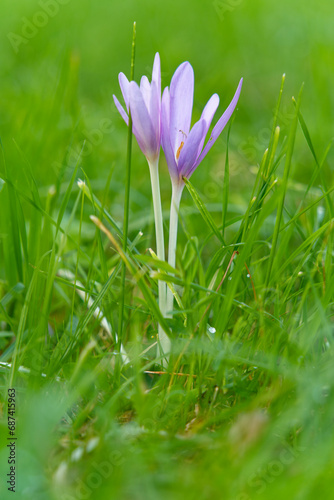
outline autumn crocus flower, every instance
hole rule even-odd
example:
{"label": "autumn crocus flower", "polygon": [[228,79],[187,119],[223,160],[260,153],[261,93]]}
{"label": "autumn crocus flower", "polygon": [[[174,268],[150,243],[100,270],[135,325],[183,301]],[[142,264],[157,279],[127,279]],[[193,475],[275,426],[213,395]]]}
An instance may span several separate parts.
{"label": "autumn crocus flower", "polygon": [[122,117],[128,126],[129,120],[129,110],[131,111],[131,115],[133,127],[133,132],[137,140],[139,146],[149,163],[155,163],[159,159],[160,145],[160,136],[161,126],[160,122],[161,108],[161,81],[160,58],[157,52],[154,60],[151,84],[146,76],[141,77],[140,87],[134,80],[129,82],[126,76],[122,73],[119,74],[119,82],[126,108],[126,111],[115,96],[113,96],[115,104]]}
{"label": "autumn crocus flower", "polygon": [[[231,102],[212,130],[210,137],[204,147],[206,137],[215,113],[219,104],[219,97],[216,93],[211,97],[204,108],[200,119],[190,129],[193,104],[194,84],[194,74],[193,69],[189,62],[184,62],[176,70],[171,80],[170,89],[166,87],[163,94],[161,115],[162,133],[162,144],[171,178],[172,184],[172,196],[170,220],[168,263],[175,268],[175,260],[177,236],[178,212],[181,197],[184,186],[183,177],[189,178],[204,158],[215,142],[228,122],[237,104],[242,86],[242,78]],[[171,312],[173,305],[173,295],[168,288],[166,311]]]}
{"label": "autumn crocus flower", "polygon": [[[163,225],[158,169],[161,140],[161,81],[160,58],[157,52],[154,60],[151,84],[146,76],[141,77],[140,87],[135,81],[129,81],[123,73],[119,73],[119,82],[126,108],[125,110],[116,97],[113,96],[116,107],[127,125],[129,125],[129,113],[131,113],[132,125],[132,129],[140,148],[147,159],[150,171],[155,221],[157,252],[158,260],[165,261]],[[159,324],[159,336],[160,349],[161,355],[170,351],[170,341]],[[163,281],[159,281],[159,304],[162,315],[165,316],[166,304],[166,285]]]}
{"label": "autumn crocus flower", "polygon": [[219,97],[216,93],[210,98],[203,111],[200,120],[190,129],[193,104],[194,84],[194,74],[193,69],[189,62],[184,62],[176,70],[171,80],[170,89],[166,87],[163,94],[162,101],[162,145],[166,158],[169,170],[173,183],[180,183],[183,177],[189,178],[204,158],[215,142],[228,122],[238,102],[242,84],[241,78],[236,92],[231,102],[214,127],[208,141],[203,149],[206,136],[219,103]]}

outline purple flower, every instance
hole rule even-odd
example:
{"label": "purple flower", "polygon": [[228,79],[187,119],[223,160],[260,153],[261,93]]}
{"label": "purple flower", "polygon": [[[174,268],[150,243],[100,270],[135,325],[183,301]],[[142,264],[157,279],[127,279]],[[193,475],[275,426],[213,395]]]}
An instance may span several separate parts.
{"label": "purple flower", "polygon": [[150,83],[147,77],[143,75],[139,87],[135,81],[129,82],[123,73],[119,73],[119,82],[126,107],[126,112],[114,94],[115,105],[128,126],[129,121],[129,108],[131,112],[133,127],[133,132],[136,138],[140,148],[149,162],[156,162],[159,157],[161,138],[161,127],[160,123],[161,107],[161,82],[160,59],[159,54],[156,52],[152,74],[152,82]]}
{"label": "purple flower", "polygon": [[205,139],[215,113],[219,104],[219,97],[216,93],[210,98],[203,111],[200,120],[194,124],[190,131],[194,89],[194,74],[193,69],[189,62],[184,62],[176,70],[171,80],[170,89],[166,86],[162,98],[161,122],[162,126],[162,145],[173,184],[182,182],[182,176],[189,178],[214,144],[230,118],[237,104],[242,86],[242,78],[231,102],[214,127],[208,141],[204,147]]}

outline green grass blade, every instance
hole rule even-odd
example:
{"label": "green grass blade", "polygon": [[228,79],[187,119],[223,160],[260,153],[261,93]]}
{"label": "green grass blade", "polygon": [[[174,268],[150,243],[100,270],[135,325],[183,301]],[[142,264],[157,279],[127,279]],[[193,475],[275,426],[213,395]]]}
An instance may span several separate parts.
{"label": "green grass blade", "polygon": [[81,156],[84,149],[85,143],[84,143],[78,158],[74,169],[70,180],[64,196],[60,207],[57,219],[56,228],[56,237],[58,232],[66,209],[71,195],[72,189],[76,176],[79,167],[81,162]]}
{"label": "green grass blade", "polygon": [[290,172],[292,157],[294,146],[298,120],[298,114],[300,107],[303,86],[302,86],[298,97],[297,106],[295,114],[290,130],[287,149],[286,159],[285,164],[282,184],[280,188],[280,197],[278,201],[278,205],[275,225],[273,237],[272,246],[269,258],[265,283],[265,289],[269,286],[272,268],[275,256],[282,217],[285,198],[287,187],[288,180]]}
{"label": "green grass blade", "polygon": [[227,136],[226,149],[225,167],[224,174],[223,188],[222,211],[222,235],[224,240],[225,234],[225,229],[227,213],[228,208],[229,190],[229,141],[232,123],[232,120],[229,125]]}
{"label": "green grass blade", "polygon": [[211,215],[204,204],[199,195],[193,186],[188,179],[184,177],[183,179],[190,194],[198,209],[204,220],[212,232],[218,239],[221,243],[225,245],[224,239],[218,227],[215,223]]}
{"label": "green grass blade", "polygon": [[[132,146],[132,121],[131,112],[129,108],[129,122],[128,127],[127,150],[126,172],[125,187],[124,217],[123,224],[123,252],[127,253],[127,246],[129,219],[130,197],[131,166]],[[125,284],[126,272],[126,265],[124,261],[122,265],[120,299],[119,308],[118,331],[118,351],[122,343],[124,320]],[[133,28],[132,45],[131,62],[130,81],[134,80],[135,53],[136,39],[136,23],[134,23]]]}

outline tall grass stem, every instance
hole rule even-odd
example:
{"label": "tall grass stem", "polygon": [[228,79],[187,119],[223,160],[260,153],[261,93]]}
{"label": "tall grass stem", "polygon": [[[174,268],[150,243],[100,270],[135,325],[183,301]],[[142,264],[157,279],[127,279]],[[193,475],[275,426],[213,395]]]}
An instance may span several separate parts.
{"label": "tall grass stem", "polygon": [[[127,249],[128,227],[129,221],[130,189],[131,171],[132,138],[132,122],[131,113],[129,109],[129,122],[127,144],[127,155],[126,170],[125,191],[124,217],[123,228],[123,251],[126,253]],[[118,352],[120,352],[122,341],[123,326],[124,304],[125,287],[126,267],[123,262],[121,277],[121,291],[119,307],[118,336]],[[136,37],[136,24],[134,21],[133,26],[132,48],[131,59],[130,81],[134,80],[135,47]]]}

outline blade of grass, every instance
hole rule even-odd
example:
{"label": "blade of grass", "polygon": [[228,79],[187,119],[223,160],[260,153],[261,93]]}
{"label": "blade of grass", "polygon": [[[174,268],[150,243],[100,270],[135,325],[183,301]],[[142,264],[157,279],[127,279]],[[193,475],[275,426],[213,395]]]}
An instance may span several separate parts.
{"label": "blade of grass", "polygon": [[[129,122],[128,127],[127,150],[126,175],[125,184],[125,197],[124,210],[123,233],[123,243],[122,247],[125,255],[127,251],[128,228],[129,222],[130,192],[131,170],[132,140],[132,121],[131,112],[129,108]],[[122,265],[119,309],[118,328],[118,341],[117,350],[120,352],[123,336],[124,310],[125,290],[126,265],[124,261]],[[136,24],[134,21],[133,26],[131,60],[130,81],[134,80],[135,55],[136,37]],[[117,356],[116,361],[115,374],[116,378],[119,376],[119,361]]]}
{"label": "blade of grass", "polygon": [[[5,195],[5,201],[1,206],[2,217],[8,235],[6,244],[5,255],[9,262],[6,266],[6,269],[10,283],[13,285],[18,281],[23,281],[23,265],[20,238],[20,225],[18,221],[18,216],[17,195],[11,181],[11,171],[7,169],[7,166],[4,149],[2,148],[3,163],[4,165],[5,183],[2,195]],[[13,258],[11,254],[14,254],[14,260]],[[15,261],[15,267],[12,265]]]}
{"label": "blade of grass", "polygon": [[[306,197],[318,174],[319,175],[325,191],[326,188],[326,182],[323,175],[323,166],[329,151],[332,144],[333,139],[331,140],[326,149],[323,157],[320,163],[319,162],[314,148],[308,128],[301,112],[298,109],[298,119],[302,129],[303,133],[313,157],[315,161],[317,167],[312,176],[311,180],[307,189],[306,190],[304,198]],[[334,210],[332,201],[330,197],[326,197],[326,202],[330,213],[330,217],[333,217]],[[294,99],[295,107],[297,105]]]}
{"label": "blade of grass", "polygon": [[[277,148],[280,130],[277,126],[278,115],[280,109],[285,80],[285,75],[283,73],[279,94],[274,113],[274,116],[269,144],[263,155],[254,186],[246,214],[240,227],[236,242],[245,241],[246,233],[254,222],[260,211],[265,198],[270,191],[272,186],[270,181],[272,176],[280,162],[282,154],[278,156],[277,160],[274,163]],[[258,188],[257,194],[255,194],[257,186]]]}
{"label": "blade of grass", "polygon": [[58,215],[56,229],[56,233],[55,237],[57,236],[60,226],[62,220],[66,209],[68,204],[72,189],[79,166],[81,162],[82,153],[83,153],[85,145],[85,140],[84,142],[79,155],[74,169],[68,186],[67,188],[60,207]]}
{"label": "blade of grass", "polygon": [[265,295],[270,281],[271,273],[275,256],[282,217],[288,180],[290,172],[291,166],[292,156],[294,148],[298,119],[298,114],[300,107],[302,93],[303,89],[303,84],[299,93],[295,115],[293,121],[291,125],[288,142],[286,158],[285,164],[282,184],[280,189],[281,193],[280,197],[278,201],[278,206],[274,231],[271,251],[270,253],[267,271],[265,283]]}
{"label": "blade of grass", "polygon": [[252,253],[254,244],[257,238],[258,233],[264,222],[273,212],[277,204],[277,192],[274,192],[273,194],[263,206],[257,219],[257,223],[252,225],[247,235],[247,238],[243,245],[235,249],[239,249],[239,253],[238,257],[234,259],[234,266],[232,279],[227,282],[223,305],[218,309],[215,327],[220,336],[224,334],[228,324],[231,313],[232,306],[234,302],[240,280],[241,280],[245,270],[245,262],[249,264],[249,258]]}
{"label": "blade of grass", "polygon": [[279,95],[275,109],[273,122],[269,144],[268,150],[268,154],[266,158],[266,163],[264,167],[264,178],[267,179],[271,172],[271,167],[274,160],[275,152],[277,145],[277,143],[275,147],[275,142],[278,143],[275,137],[277,134],[277,123],[279,111],[281,103],[284,86],[285,80],[285,74],[283,74],[282,77]]}
{"label": "blade of grass", "polygon": [[[98,199],[93,193],[90,183],[89,179],[85,172],[83,171],[85,178],[84,182],[80,178],[77,183],[79,188],[84,192],[85,196],[90,200],[96,211],[102,212],[105,218],[120,238],[123,238],[123,233],[116,222],[103,206],[101,202]],[[128,242],[129,245],[129,239]]]}
{"label": "blade of grass", "polygon": [[193,186],[188,179],[184,177],[183,179],[190,194],[192,198],[204,220],[208,226],[222,244],[225,245],[224,239],[218,227],[215,223],[211,215],[204,204],[199,195]]}
{"label": "blade of grass", "polygon": [[224,174],[223,189],[222,212],[222,237],[225,238],[225,228],[227,212],[228,207],[229,189],[229,141],[232,123],[234,122],[231,119],[228,130],[227,137],[226,152],[225,167]]}
{"label": "blade of grass", "polygon": [[278,278],[278,274],[281,274],[284,269],[291,264],[292,264],[294,260],[297,256],[302,254],[306,251],[307,247],[312,247],[315,243],[327,229],[331,227],[333,223],[333,219],[326,223],[321,226],[318,230],[313,233],[293,252],[289,256],[289,257],[285,259],[280,268],[273,276],[273,280]]}
{"label": "blade of grass", "polygon": [[[136,267],[133,261],[129,256],[129,249],[127,250],[127,254],[124,253],[121,247],[118,243],[114,237],[102,223],[102,222],[94,216],[90,216],[91,220],[105,233],[116,249],[123,261],[126,265],[129,271],[135,279],[147,302],[148,307],[150,308],[157,320],[161,325],[166,333],[171,337],[171,333],[166,322],[166,320],[162,315],[158,305],[148,286],[147,285],[144,280],[144,274],[142,269]],[[163,274],[163,278],[168,275]]]}
{"label": "blade of grass", "polygon": [[35,284],[37,276],[38,271],[39,270],[35,269],[30,282],[25,299],[21,314],[17,332],[16,337],[15,344],[13,350],[12,360],[9,379],[8,386],[9,388],[13,387],[16,371],[17,362],[20,351],[21,344],[26,325],[29,310],[31,303],[31,299],[35,288]]}

